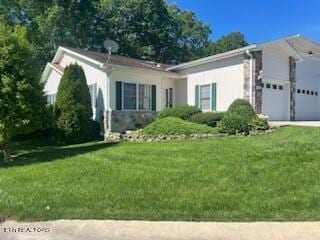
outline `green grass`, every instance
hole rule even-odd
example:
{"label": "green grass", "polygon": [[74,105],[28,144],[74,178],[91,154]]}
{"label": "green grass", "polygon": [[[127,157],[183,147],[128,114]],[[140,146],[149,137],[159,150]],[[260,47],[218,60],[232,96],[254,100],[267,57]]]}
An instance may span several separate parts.
{"label": "green grass", "polygon": [[0,167],[0,214],[15,219],[33,220],[66,219],[127,219],[172,220],[250,221],[261,220],[320,220],[320,128],[292,127],[283,127],[271,134],[248,137],[231,137],[202,140],[142,143],[125,143],[115,144],[93,143],[63,147],[50,147],[33,142],[17,144],[20,154],[14,165]]}
{"label": "green grass", "polygon": [[139,132],[143,135],[180,135],[184,134],[186,135],[197,134],[216,133],[217,129],[204,125],[185,121],[181,119],[173,117],[168,117],[160,119],[159,119],[153,122],[148,125],[143,129]]}

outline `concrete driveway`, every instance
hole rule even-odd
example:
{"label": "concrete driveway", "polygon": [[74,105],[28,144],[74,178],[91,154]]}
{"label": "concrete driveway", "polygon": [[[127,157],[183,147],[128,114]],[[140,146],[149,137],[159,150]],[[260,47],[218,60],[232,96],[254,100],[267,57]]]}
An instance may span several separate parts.
{"label": "concrete driveway", "polygon": [[298,126],[315,127],[320,127],[320,121],[271,121],[269,122],[270,126],[278,127],[283,126]]}
{"label": "concrete driveway", "polygon": [[[10,221],[0,224],[0,240],[69,240],[73,239],[82,240],[147,240],[172,240],[176,239],[183,240],[320,240],[320,222],[293,222],[289,223],[273,222],[237,223],[201,222],[158,222],[136,221],[119,221],[75,220],[60,220],[56,221],[27,223],[19,223]],[[20,233],[14,232],[19,230]]]}

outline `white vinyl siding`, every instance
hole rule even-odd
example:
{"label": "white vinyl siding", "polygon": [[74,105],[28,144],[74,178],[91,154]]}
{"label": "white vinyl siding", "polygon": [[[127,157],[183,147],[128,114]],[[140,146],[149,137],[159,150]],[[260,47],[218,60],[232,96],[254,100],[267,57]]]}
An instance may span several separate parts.
{"label": "white vinyl siding", "polygon": [[[233,101],[239,98],[242,99],[244,94],[243,90],[244,80],[244,75],[243,56],[236,56],[231,58],[206,64],[196,67],[185,70],[181,73],[187,75],[187,104],[192,105],[196,105],[195,98],[195,86],[200,85],[198,86],[205,85],[215,83],[217,84],[216,99],[216,107],[213,111],[227,111],[228,108]],[[200,107],[200,100],[199,105]]]}
{"label": "white vinyl siding", "polygon": [[262,54],[263,64],[263,77],[266,79],[272,80],[289,81],[289,56],[284,51],[281,47],[275,44],[267,47],[263,48]]}
{"label": "white vinyl siding", "polygon": [[97,90],[97,84],[92,84],[87,87],[89,87],[89,91],[91,100],[91,103],[92,107],[96,107]]}

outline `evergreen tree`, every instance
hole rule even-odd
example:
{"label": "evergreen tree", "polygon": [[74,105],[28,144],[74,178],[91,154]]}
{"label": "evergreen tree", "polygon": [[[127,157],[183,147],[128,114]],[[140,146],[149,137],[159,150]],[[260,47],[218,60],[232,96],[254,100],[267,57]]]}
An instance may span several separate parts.
{"label": "evergreen tree", "polygon": [[3,19],[0,19],[0,140],[2,156],[6,161],[10,159],[8,151],[8,142],[13,136],[29,133],[45,127],[42,120],[45,113],[45,101],[39,81],[40,76],[38,63],[34,58],[34,49],[26,37],[26,28],[19,26],[13,28],[8,26]]}
{"label": "evergreen tree", "polygon": [[58,90],[55,108],[57,120],[57,127],[60,134],[60,141],[71,143],[81,142],[86,140],[94,134],[92,127],[92,117],[93,115],[89,90],[83,70],[81,66],[76,64],[74,65],[70,65],[65,68]]}

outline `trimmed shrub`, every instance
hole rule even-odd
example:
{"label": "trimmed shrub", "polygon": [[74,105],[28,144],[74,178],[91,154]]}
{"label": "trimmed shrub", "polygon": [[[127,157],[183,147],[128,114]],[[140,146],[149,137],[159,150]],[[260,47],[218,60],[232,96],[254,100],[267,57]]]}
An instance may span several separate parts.
{"label": "trimmed shrub", "polygon": [[220,122],[224,116],[225,113],[223,112],[204,112],[206,113],[201,112],[194,115],[189,118],[188,121],[200,124],[205,124],[211,127],[216,127],[218,122]]}
{"label": "trimmed shrub", "polygon": [[242,133],[249,134],[249,132],[252,128],[252,123],[253,119],[257,118],[257,117],[253,108],[250,104],[250,103],[245,100],[240,99],[236,99],[230,106],[224,117],[220,123],[219,126],[219,131],[222,132],[230,134]]}
{"label": "trimmed shrub", "polygon": [[181,119],[173,117],[166,117],[168,118],[159,119],[155,121],[148,125],[143,129],[140,132],[141,135],[180,135],[184,134],[186,135],[197,134],[216,133],[215,129],[208,126],[198,124],[190,122],[185,121]]}
{"label": "trimmed shrub", "polygon": [[260,118],[257,116],[254,118],[253,118],[250,124],[252,128],[252,129],[259,130],[268,130],[269,128],[268,121],[265,119]]}
{"label": "trimmed shrub", "polygon": [[159,112],[157,116],[157,119],[160,119],[168,117],[174,117],[179,118],[185,120],[187,120],[192,116],[197,113],[201,112],[201,110],[195,106],[183,105],[184,106],[179,106],[175,108],[167,108]]}
{"label": "trimmed shrub", "polygon": [[93,115],[89,90],[83,70],[81,66],[76,64],[74,65],[70,65],[65,68],[58,90],[57,99],[55,106],[55,115],[57,120],[56,125],[57,129],[56,130],[57,137],[59,142],[74,143],[82,142],[92,140],[94,135],[100,135],[96,132],[96,123],[93,122],[92,117]]}

